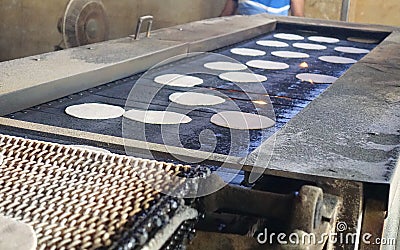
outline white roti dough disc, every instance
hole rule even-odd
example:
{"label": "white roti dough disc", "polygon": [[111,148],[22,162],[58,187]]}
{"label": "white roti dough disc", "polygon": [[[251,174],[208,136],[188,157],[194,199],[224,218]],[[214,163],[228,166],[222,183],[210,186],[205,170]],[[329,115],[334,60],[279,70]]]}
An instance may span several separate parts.
{"label": "white roti dough disc", "polygon": [[351,58],[342,57],[336,56],[322,56],[318,58],[321,59],[319,60],[326,62],[338,64],[349,64],[356,63],[357,61]]}
{"label": "white roti dough disc", "polygon": [[298,52],[286,51],[272,51],[271,54],[278,57],[287,58],[309,58],[309,55],[305,53]]}
{"label": "white roti dough disc", "polygon": [[232,82],[241,83],[249,83],[262,82],[267,80],[267,77],[257,74],[245,72],[229,72],[221,74],[219,76],[220,79]]}
{"label": "white roti dough disc", "polygon": [[29,225],[17,220],[13,219],[0,215],[0,249],[5,250],[35,250],[37,247],[37,236],[32,226]]}
{"label": "white roti dough disc", "polygon": [[304,40],[304,37],[299,35],[284,33],[278,33],[273,35],[275,36],[273,37],[286,40]]}
{"label": "white roti dough disc", "polygon": [[174,112],[167,111],[133,110],[132,110],[125,112],[124,117],[128,119],[144,123],[161,125],[165,125],[182,124],[191,122],[192,120],[191,118],[183,114],[178,113]]}
{"label": "white roti dough disc", "polygon": [[99,120],[112,119],[120,117],[124,114],[125,110],[123,108],[116,106],[106,104],[96,103],[84,103],[86,104],[82,104],[70,106],[65,109],[65,112],[69,115],[78,118],[82,119],[95,120]]}
{"label": "white roti dough disc", "polygon": [[203,67],[214,70],[229,71],[238,71],[247,69],[247,66],[243,64],[239,63],[227,62],[210,62],[203,65],[205,66]]}
{"label": "white roti dough disc", "polygon": [[225,99],[222,98],[217,96],[200,93],[192,92],[187,92],[181,93],[177,92],[170,95],[169,98],[170,101],[183,105],[192,106],[208,106],[220,104],[225,102]]}
{"label": "white roti dough disc", "polygon": [[294,47],[302,49],[311,50],[323,50],[327,49],[327,47],[323,45],[318,44],[306,43],[294,43],[293,46]]}
{"label": "white roti dough disc", "polygon": [[349,41],[361,43],[372,44],[379,43],[379,40],[367,38],[355,37],[348,37],[347,40]]}
{"label": "white roti dough disc", "polygon": [[304,73],[296,75],[296,79],[297,78],[302,81],[305,81],[313,83],[328,84],[335,82],[338,78],[331,76],[320,74],[313,74],[307,73]]}
{"label": "white roti dough disc", "polygon": [[256,114],[246,113],[235,111],[224,111],[211,116],[211,123],[215,124],[215,125],[227,128],[234,129],[246,130],[261,129],[272,127],[275,125],[275,121],[265,116],[258,115]]}
{"label": "white roti dough disc", "polygon": [[193,87],[199,85],[203,83],[203,80],[197,77],[184,75],[178,74],[167,74],[159,76],[158,76],[153,80],[157,83],[166,85],[170,86],[181,87]]}
{"label": "white roti dough disc", "polygon": [[281,47],[279,48],[285,47],[289,47],[289,44],[288,44],[284,42],[269,40],[260,40],[255,43],[261,46],[272,47]]}
{"label": "white roti dough disc", "polygon": [[265,52],[260,50],[245,48],[233,48],[235,49],[231,49],[231,53],[244,56],[263,56],[267,53]]}
{"label": "white roti dough disc", "polygon": [[346,53],[359,54],[366,54],[370,52],[370,50],[357,48],[351,47],[337,47],[333,50],[340,52]]}
{"label": "white roti dough disc", "polygon": [[246,63],[246,65],[248,65],[250,67],[262,69],[277,70],[281,70],[289,68],[289,65],[285,63],[271,61],[261,60],[253,60]]}
{"label": "white roti dough disc", "polygon": [[312,36],[308,37],[308,40],[316,42],[329,43],[336,43],[340,41],[339,39],[331,37],[317,36]]}

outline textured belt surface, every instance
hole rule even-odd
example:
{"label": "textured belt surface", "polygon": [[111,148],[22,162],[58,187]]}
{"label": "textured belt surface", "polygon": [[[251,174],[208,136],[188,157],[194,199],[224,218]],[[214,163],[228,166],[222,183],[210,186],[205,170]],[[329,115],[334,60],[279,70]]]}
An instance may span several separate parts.
{"label": "textured belt surface", "polygon": [[56,144],[0,135],[0,152],[4,157],[3,162],[0,167],[0,214],[20,221],[30,225],[34,228],[38,241],[38,249],[93,249],[110,246],[120,239],[127,225],[133,225],[131,219],[150,210],[157,210],[163,196],[160,191],[175,188],[178,184],[171,177],[187,170],[189,166],[176,165],[99,152],[84,150]]}

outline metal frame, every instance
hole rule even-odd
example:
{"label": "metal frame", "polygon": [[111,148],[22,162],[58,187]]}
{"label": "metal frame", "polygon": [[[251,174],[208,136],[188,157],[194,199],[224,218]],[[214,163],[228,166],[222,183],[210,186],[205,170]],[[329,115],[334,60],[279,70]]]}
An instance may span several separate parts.
{"label": "metal frame", "polygon": [[[155,32],[151,39],[144,41],[134,41],[127,39],[122,39],[91,45],[91,50],[83,47],[0,63],[1,81],[3,86],[0,90],[0,114],[5,114],[13,112],[48,101],[52,100],[140,72],[165,59],[178,55],[186,55],[191,52],[212,50],[226,46],[244,39],[249,39],[275,29],[277,23],[294,23],[313,27],[336,28],[367,32],[392,33],[375,51],[384,51],[387,43],[393,44],[392,40],[399,41],[400,29],[392,27],[375,25],[347,24],[348,23],[286,17],[275,17],[274,21],[267,15],[259,15],[254,17],[240,16],[207,20],[164,29]],[[123,147],[126,142],[121,138],[20,121],[0,117],[0,125],[44,132],[55,135],[82,138],[100,143],[114,144]],[[265,170],[265,162],[254,162],[251,155],[246,160],[234,157],[228,157],[233,165],[243,165],[261,168],[260,171],[276,175],[304,178],[308,175],[319,175],[307,170],[294,172],[289,169],[283,169],[273,164]],[[163,145],[159,145],[131,140],[132,147],[142,148],[146,144],[152,150],[165,152],[166,148],[179,155],[193,157],[193,152]],[[350,75],[358,65],[372,67],[379,55],[371,53],[347,72],[339,81]],[[216,154],[210,161],[226,161],[226,156]],[[345,179],[349,177],[323,173],[325,177],[337,179]],[[44,65],[52,64],[52,70],[56,74],[49,75]],[[105,54],[113,54],[112,58],[106,62]],[[379,183],[390,184],[390,179],[386,181],[378,181]],[[354,181],[364,181],[364,179],[348,178]],[[54,63],[63,59],[63,65]],[[297,117],[306,117],[302,111]],[[312,103],[317,103],[323,98],[318,98]],[[332,92],[333,88],[329,88],[325,93]],[[41,57],[40,61],[32,60]],[[376,77],[371,72],[371,78]],[[196,154],[202,153],[195,150]]]}
{"label": "metal frame", "polygon": [[[329,29],[338,28],[356,32],[370,32],[390,34],[376,49],[353,67],[319,98],[292,120],[279,132],[283,139],[288,138],[300,148],[303,146],[295,135],[305,127],[296,127],[308,117],[330,103],[323,102],[326,97],[333,98],[338,88],[346,88],[357,80],[353,77],[365,74],[369,76],[358,81],[359,90],[364,91],[363,86],[370,86],[375,80],[386,88],[379,94],[384,97],[378,100],[390,106],[390,111],[397,111],[397,101],[389,95],[391,90],[397,87],[398,71],[393,65],[397,65],[400,57],[400,28],[376,25],[367,25],[289,17],[272,17],[264,14],[252,17],[240,16],[207,20],[155,31],[152,37],[143,41],[134,41],[128,38],[91,45],[92,51],[83,47],[0,63],[0,114],[6,114],[32,106],[143,71],[160,61],[175,56],[193,52],[214,50],[243,40],[252,38],[275,29],[277,22]],[[262,156],[262,148],[246,159],[214,154],[208,161],[217,164],[223,162],[233,168],[243,167],[246,171],[259,171],[265,174],[309,181],[313,181],[327,193],[343,197],[343,209],[338,218],[347,222],[350,232],[360,231],[362,227],[364,203],[368,212],[375,207],[389,211],[388,217],[397,219],[391,225],[386,219],[384,234],[389,236],[398,232],[389,228],[398,228],[398,215],[394,214],[400,208],[395,198],[400,194],[397,189],[399,172],[396,166],[390,171],[375,178],[364,178],[360,175],[353,177],[347,174],[345,164],[331,172],[322,172],[324,162],[315,162],[306,157],[302,160],[294,157],[296,148],[288,148],[286,140],[277,141],[278,147],[277,156],[267,167],[267,161],[253,161]],[[25,122],[0,117],[0,125],[6,130],[36,131],[47,136],[68,138],[78,141],[86,140],[101,146],[122,150],[126,146],[133,149],[139,156],[145,147],[154,152],[165,154],[172,152],[178,155],[192,158],[195,154],[201,158],[201,152],[131,140],[127,141],[121,138]],[[364,197],[369,194],[370,186],[382,188],[379,205],[371,207],[369,200]],[[52,65],[52,70],[57,74],[49,74],[45,65]],[[397,72],[382,81],[382,77],[387,72]],[[389,117],[384,121],[390,124],[394,121]],[[358,106],[350,101],[350,109]],[[321,156],[311,152],[308,157]],[[113,58],[104,58],[108,54],[112,54]],[[372,162],[362,162],[368,167]],[[319,166],[315,170],[309,166]],[[298,168],[289,162],[295,162]],[[383,111],[378,108],[377,113]]]}

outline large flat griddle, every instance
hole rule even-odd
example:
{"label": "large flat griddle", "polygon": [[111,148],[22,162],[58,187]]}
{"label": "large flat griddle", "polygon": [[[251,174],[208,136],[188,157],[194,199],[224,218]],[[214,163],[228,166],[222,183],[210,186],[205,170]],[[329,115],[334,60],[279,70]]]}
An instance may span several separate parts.
{"label": "large flat griddle", "polygon": [[[377,26],[292,18],[280,18],[272,19],[268,16],[261,15],[254,17],[232,17],[196,22],[158,31],[149,39],[134,41],[128,38],[57,52],[2,63],[1,113],[8,116],[0,119],[4,131],[13,134],[23,134],[73,143],[84,142],[120,151],[126,146],[140,156],[142,149],[148,147],[158,156],[168,158],[169,151],[190,158],[203,158],[203,153],[196,150],[195,143],[190,151],[164,145],[157,141],[146,143],[140,140],[123,140],[117,131],[109,130],[107,126],[120,127],[106,122],[96,128],[84,123],[73,123],[61,112],[66,104],[77,102],[90,101],[93,94],[119,105],[123,105],[123,97],[114,98],[113,88],[117,86],[128,89],[140,75],[134,75],[165,59],[188,52],[213,51],[227,55],[231,45],[254,48],[256,39],[270,38],[276,31],[316,32],[320,35],[330,35],[343,39],[340,44],[328,45],[330,52],[336,46],[351,46],[356,44],[346,41],[345,37],[356,36],[384,39],[375,49],[341,76],[347,68],[323,68],[330,64],[316,62],[317,53],[312,52],[310,72],[325,71],[341,78],[332,85],[305,85],[293,80],[295,72],[289,70],[287,75],[282,76],[281,72],[268,73],[270,79],[267,83],[272,100],[276,102],[276,111],[279,127],[287,124],[270,138],[276,138],[275,149],[272,160],[268,161],[269,157],[263,157],[263,147],[270,145],[268,140],[261,145],[257,144],[245,155],[238,151],[236,155],[227,156],[223,151],[215,153],[208,158],[208,162],[216,163],[224,161],[234,168],[245,162],[244,170],[251,170],[253,166],[260,167],[263,172],[275,175],[299,179],[312,180],[317,177],[390,185],[395,183],[398,140],[398,125],[399,103],[395,95],[398,91],[399,71],[398,66],[400,41],[399,30],[393,27]],[[371,45],[357,44],[357,47],[372,49]],[[38,112],[43,112],[43,121],[36,117]],[[292,69],[303,60],[290,63]],[[244,62],[249,59],[228,55]],[[272,79],[276,79],[278,84],[268,85]],[[219,87],[218,82],[209,81]],[[288,84],[282,87],[278,82]],[[268,54],[271,49],[264,47]],[[363,57],[352,55],[356,59]],[[41,111],[31,107],[39,107]]]}
{"label": "large flat griddle", "polygon": [[[328,45],[329,49],[321,51],[307,50],[311,57],[307,59],[289,59],[273,57],[270,53],[282,49],[260,46],[255,43],[260,40],[277,40],[272,36],[279,32],[293,32],[293,30],[279,29],[266,35],[223,48],[213,52],[232,58],[244,64],[251,60],[274,60],[284,62],[291,66],[286,70],[271,70],[251,69],[254,73],[267,76],[268,80],[262,84],[266,92],[259,92],[260,84],[241,84],[246,88],[247,92],[236,85],[217,78],[221,71],[211,71],[213,75],[206,74],[203,64],[217,60],[227,60],[223,57],[219,58],[213,54],[201,54],[174,62],[159,69],[152,70],[151,74],[138,74],[43,104],[7,115],[6,117],[19,120],[113,136],[124,136],[122,130],[123,118],[100,121],[78,119],[67,115],[64,111],[67,106],[85,103],[99,102],[124,107],[129,102],[130,108],[156,110],[168,110],[188,114],[194,121],[179,126],[164,126],[164,133],[161,137],[161,125],[146,125],[146,135],[141,136],[141,127],[139,123],[125,120],[125,125],[137,129],[133,131],[131,139],[140,140],[160,144],[170,145],[165,137],[169,135],[174,136],[178,133],[183,147],[196,150],[200,148],[199,135],[204,129],[209,129],[220,137],[214,151],[210,144],[202,149],[215,153],[240,157],[245,157],[290,120],[313,100],[328,88],[330,84],[313,84],[296,79],[296,73],[321,73],[339,77],[349,68],[351,64],[340,65],[319,61],[318,57],[324,55],[334,55],[347,56],[357,60],[362,58],[364,54],[348,54],[335,52],[334,48],[338,46],[350,46],[354,43],[343,40],[338,43]],[[264,104],[258,105],[251,102],[257,100],[264,100],[270,98],[277,121],[276,127],[270,129],[250,131],[250,142],[232,150],[230,146],[231,140],[229,129],[219,127],[210,123],[211,116],[219,111],[232,110],[229,104],[223,104],[211,107],[188,107],[181,105],[174,105],[168,99],[169,95],[175,92],[199,90],[207,91],[211,90],[224,94],[243,112],[254,112],[258,109],[271,108]],[[182,65],[187,69],[198,73],[192,74],[204,80],[204,84],[197,87],[187,88],[165,86],[158,91],[160,85],[153,82],[154,77],[170,73],[181,73]],[[260,49],[266,51],[267,55],[259,57],[240,56],[230,53],[231,48],[237,47]],[[144,85],[138,95],[133,99],[128,96],[138,81]],[[362,44],[358,46],[372,50],[377,44]],[[303,62],[308,62],[309,67],[304,69],[299,66]],[[306,37],[313,33],[303,31],[298,33]],[[282,50],[297,51],[292,46]],[[269,97],[264,95],[268,93]]]}

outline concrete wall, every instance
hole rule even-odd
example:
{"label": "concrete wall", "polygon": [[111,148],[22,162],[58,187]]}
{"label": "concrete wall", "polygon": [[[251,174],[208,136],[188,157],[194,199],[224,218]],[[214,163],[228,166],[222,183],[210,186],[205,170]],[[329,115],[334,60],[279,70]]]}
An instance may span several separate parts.
{"label": "concrete wall", "polygon": [[[399,15],[400,11],[400,0],[350,0],[350,7],[348,15],[348,21],[352,22],[387,25],[400,26],[400,19]],[[342,0],[306,0],[305,13],[306,17],[334,20],[340,20],[340,16],[342,4]]]}
{"label": "concrete wall", "polygon": [[[68,0],[0,0],[0,61],[12,59],[46,52],[53,51],[55,46],[62,41],[62,37],[57,28],[58,19],[63,16]],[[110,39],[117,38],[133,34],[138,17],[143,15],[150,14],[155,15],[154,29],[175,25],[196,20],[219,16],[226,0],[109,0],[102,0],[105,6],[107,11],[110,23]],[[340,4],[341,0],[306,0],[306,16],[326,19],[337,20],[340,18]]]}
{"label": "concrete wall", "polygon": [[111,39],[129,35],[135,32],[137,20],[140,16],[147,15],[153,15],[155,19],[153,25],[153,29],[157,29],[176,25],[189,22],[218,16],[224,6],[225,0],[142,0],[102,0],[109,14],[110,28],[111,26],[110,35]]}
{"label": "concrete wall", "polygon": [[61,41],[61,36],[57,29],[57,24],[59,17],[61,17],[68,0],[59,0],[55,1],[49,0],[0,0],[0,60],[10,59],[39,53],[53,50],[55,46]]}
{"label": "concrete wall", "polygon": [[[55,46],[60,43],[62,37],[57,28],[58,19],[63,16],[68,0],[0,0],[0,61],[12,59],[46,52],[53,51]],[[148,14],[155,15],[154,29],[170,26],[202,19],[218,16],[224,5],[224,0],[112,0],[103,0],[110,22],[110,39],[117,38],[133,34],[138,17]]]}
{"label": "concrete wall", "polygon": [[342,4],[342,0],[305,0],[305,16],[311,18],[315,18],[331,20],[340,20]]}
{"label": "concrete wall", "polygon": [[[0,0],[0,61],[12,59],[51,51],[63,40],[57,29],[57,22],[62,15],[69,0]],[[139,16],[150,14],[155,16],[154,29],[165,27],[202,19],[218,16],[226,0],[107,0],[103,0],[110,22],[110,39],[117,38],[133,34]],[[350,21],[356,22],[375,23],[394,25],[400,25],[400,19],[398,15],[400,11],[400,0],[351,0]],[[306,0],[305,13],[306,17],[334,20],[340,20],[342,0]]]}

